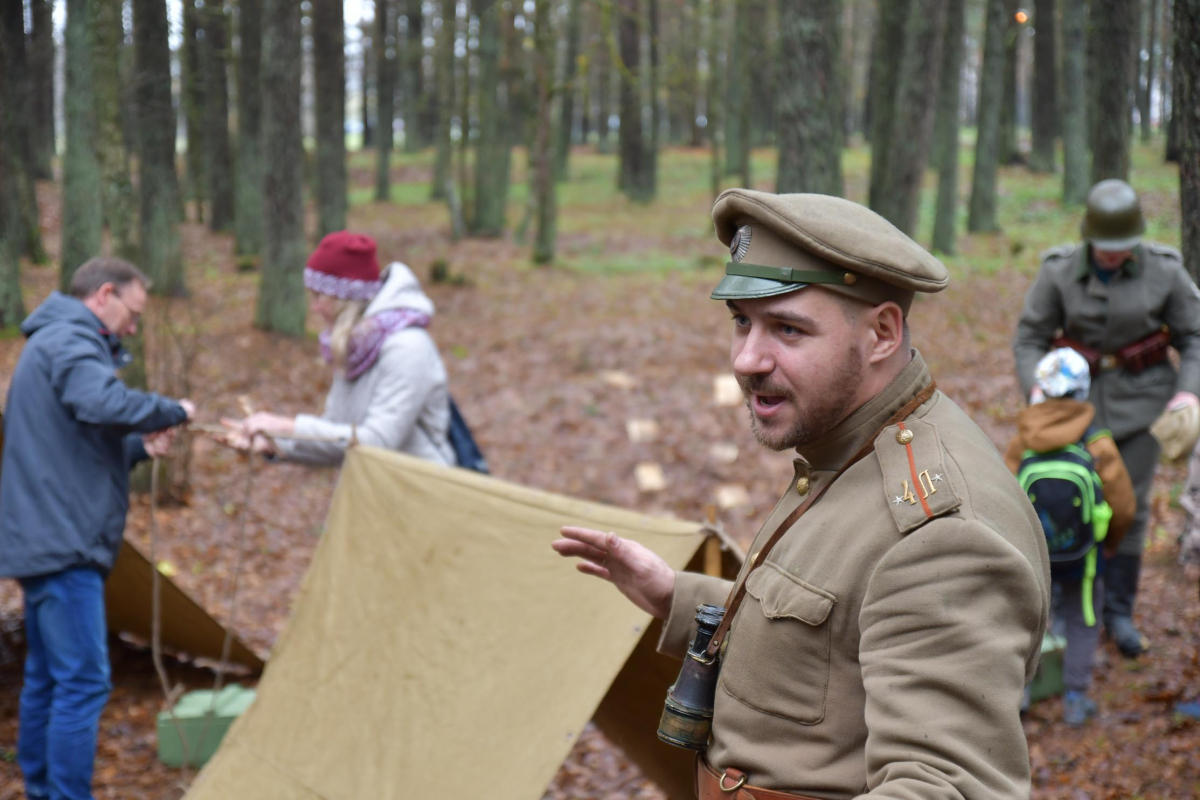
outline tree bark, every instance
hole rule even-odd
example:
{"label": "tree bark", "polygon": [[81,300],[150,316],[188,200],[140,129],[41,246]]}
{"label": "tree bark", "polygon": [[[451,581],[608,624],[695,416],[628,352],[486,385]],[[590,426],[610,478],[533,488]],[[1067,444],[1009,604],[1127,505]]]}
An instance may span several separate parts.
{"label": "tree bark", "polygon": [[229,126],[228,53],[228,20],[223,0],[207,0],[201,19],[204,33],[203,46],[200,50],[205,100],[204,113],[205,125],[204,138],[208,184],[207,193],[210,200],[209,226],[212,231],[224,232],[233,229],[235,217],[235,183],[233,173],[233,160]]}
{"label": "tree bark", "polygon": [[903,28],[904,52],[898,67],[899,77],[894,101],[896,105],[887,159],[888,168],[883,184],[883,194],[878,212],[910,237],[915,234],[920,191],[928,154],[936,97],[929,87],[937,86],[946,14],[946,0],[911,0],[908,19]]}
{"label": "tree bark", "polygon": [[[20,4],[0,10],[0,328],[9,329],[19,324],[25,317],[20,284],[20,259],[24,237],[20,183],[24,178],[27,163],[22,152],[21,86],[22,75],[13,68],[21,61],[16,49],[24,46],[23,10]],[[87,22],[79,12],[74,20],[68,19],[68,36],[74,33],[76,41],[87,33],[79,28]],[[65,237],[69,220],[64,215],[63,230]]]}
{"label": "tree bark", "polygon": [[[426,102],[422,70],[424,21],[421,0],[407,0],[405,11],[405,45],[403,49],[402,91],[404,126],[404,152],[414,153],[424,146],[425,138],[422,134],[423,109]],[[498,6],[501,0],[493,0]]]}
{"label": "tree bark", "polygon": [[505,229],[510,160],[510,133],[501,127],[507,111],[501,106],[500,84],[501,17],[503,12],[500,2],[494,2],[479,13],[478,55],[479,60],[478,115],[478,135],[476,143],[474,210],[471,226],[473,235],[488,237],[502,236]]}
{"label": "tree bark", "polygon": [[634,202],[648,202],[653,196],[650,166],[647,162],[648,149],[645,142],[642,99],[640,88],[641,68],[640,60],[641,40],[640,12],[638,0],[621,0],[619,8],[618,34],[620,49],[620,124],[619,128],[620,188]]}
{"label": "tree bark", "polygon": [[1157,30],[1158,0],[1149,0],[1149,6],[1147,24],[1148,30],[1147,57],[1144,63],[1144,71],[1145,75],[1140,95],[1139,110],[1141,136],[1142,142],[1149,142],[1152,136],[1151,115],[1153,88],[1155,77],[1155,55],[1157,44]]}
{"label": "tree bark", "polygon": [[660,49],[661,31],[659,9],[659,0],[647,0],[649,67],[648,82],[650,109],[650,133],[645,161],[647,173],[645,177],[646,201],[652,200],[657,196],[658,180],[658,160],[662,130],[661,66]]}
{"label": "tree bark", "polygon": [[376,32],[375,43],[377,71],[376,88],[377,128],[375,138],[377,154],[377,163],[375,201],[388,201],[390,197],[390,160],[394,142],[393,132],[396,60],[396,29],[393,9],[396,0],[375,0],[375,12]]}
{"label": "tree bark", "polygon": [[7,70],[5,103],[9,112],[4,122],[9,128],[6,137],[11,143],[10,156],[15,159],[11,166],[17,216],[12,218],[17,228],[14,232],[14,242],[37,264],[47,263],[48,259],[42,242],[39,210],[37,205],[35,186],[36,174],[33,117],[25,111],[31,106],[34,87],[27,63],[23,7],[19,1],[4,6],[0,13],[0,35],[3,39],[3,69]]}
{"label": "tree bark", "polygon": [[374,91],[374,77],[376,70],[373,58],[374,51],[372,32],[370,23],[360,23],[361,56],[361,97],[362,127],[363,133],[362,148],[371,148],[374,144],[375,121],[371,114]]}
{"label": "tree bark", "polygon": [[1021,0],[1009,0],[1006,13],[1005,57],[1003,93],[998,136],[998,157],[1000,165],[1009,165],[1019,163],[1021,159],[1018,141],[1017,106],[1017,75],[1019,38],[1022,28],[1014,19]]}
{"label": "tree bark", "polygon": [[137,65],[138,147],[140,210],[139,220],[142,266],[154,283],[153,290],[162,295],[181,296],[186,293],[184,270],[178,229],[179,209],[179,186],[175,168],[175,116],[171,92],[171,66],[166,0],[133,0],[134,35]]}
{"label": "tree bark", "polygon": [[200,20],[203,10],[196,7],[196,0],[183,0],[183,36],[180,55],[182,102],[184,113],[186,144],[186,186],[187,196],[194,201],[198,221],[204,222],[205,204],[208,198],[207,157],[207,147],[204,138],[206,108],[205,83],[200,54],[202,43],[202,25]]}
{"label": "tree bark", "polygon": [[256,317],[258,327],[294,336],[304,335],[306,309],[303,270],[307,255],[304,236],[304,212],[302,166],[304,155],[301,137],[300,93],[302,64],[300,5],[292,0],[265,0],[263,7],[261,86],[262,107],[261,142],[263,157],[262,200],[265,225],[262,270]]}
{"label": "tree bark", "polygon": [[749,188],[751,184],[751,121],[752,101],[762,102],[761,94],[752,90],[749,63],[756,45],[755,38],[760,32],[752,29],[751,22],[753,0],[735,0],[731,4],[733,23],[729,32],[732,38],[727,48],[727,76],[725,98],[725,140],[726,174],[739,176],[743,186]]}
{"label": "tree bark", "polygon": [[582,0],[569,0],[566,36],[566,49],[561,93],[559,121],[556,132],[556,141],[554,149],[554,163],[556,180],[563,181],[567,179],[570,150],[573,136],[575,109],[575,97],[579,90],[580,75],[579,64],[579,56],[581,29],[581,10]]}
{"label": "tree bark", "polygon": [[841,164],[842,134],[842,84],[840,72],[840,50],[841,0],[810,0],[797,6],[789,13],[781,14],[779,22],[782,51],[792,55],[780,64],[781,89],[778,110],[778,158],[776,191],[780,193],[806,192],[841,196],[843,192]]}
{"label": "tree bark", "polygon": [[[60,287],[66,290],[77,267],[100,253],[102,234],[101,177],[95,147],[96,131],[93,55],[89,31],[94,22],[90,19],[91,4],[84,0],[72,0],[68,4],[65,34],[66,80],[64,96],[64,113],[66,125],[66,147],[63,166]],[[6,125],[5,140],[12,145],[5,149],[10,158],[8,165],[12,181],[18,177],[19,169],[10,159],[19,152],[11,125]],[[15,230],[8,235],[15,242]],[[6,93],[11,90],[6,80]]]}
{"label": "tree bark", "polygon": [[92,0],[89,7],[94,91],[94,111],[97,125],[95,141],[102,182],[101,194],[104,223],[109,230],[110,253],[133,262],[138,259],[135,229],[136,221],[133,184],[131,179],[129,153],[126,147],[121,123],[122,89],[120,55],[124,39],[123,0]]}
{"label": "tree bark", "polygon": [[55,83],[54,79],[55,63],[55,46],[53,26],[53,0],[30,0],[32,29],[29,41],[28,63],[33,89],[30,106],[32,119],[31,123],[34,164],[33,173],[38,180],[49,180],[53,178],[52,161],[56,154]]}
{"label": "tree bark", "polygon": [[870,127],[871,159],[868,196],[869,208],[879,211],[885,201],[883,197],[884,182],[889,171],[888,159],[896,106],[895,99],[899,76],[898,66],[902,60],[904,41],[903,33],[911,0],[892,0],[881,5],[879,23],[872,50],[870,81]]}
{"label": "tree bark", "polygon": [[1200,280],[1200,0],[1175,0],[1174,15],[1174,76],[1179,88],[1178,96],[1179,104],[1174,111],[1179,116],[1180,173],[1180,201],[1182,225],[1181,249],[1184,261],[1194,281]]}
{"label": "tree bark", "polygon": [[442,0],[438,41],[435,57],[436,67],[438,122],[436,133],[436,155],[430,195],[431,200],[445,199],[447,195],[447,186],[451,178],[452,145],[451,136],[452,118],[454,110],[454,46],[456,35],[455,0]]}
{"label": "tree bark", "polygon": [[612,113],[611,100],[611,90],[613,79],[613,62],[612,55],[617,47],[612,21],[612,5],[605,4],[600,7],[600,39],[597,49],[596,70],[597,90],[597,119],[596,123],[597,137],[597,152],[608,153],[611,149],[609,121]]}
{"label": "tree bark", "polygon": [[723,0],[708,0],[708,36],[706,48],[707,72],[706,101],[706,126],[710,147],[710,193],[712,202],[715,202],[721,191],[721,181],[723,174],[722,143],[721,136],[723,111],[722,106],[723,88],[721,83],[722,61],[721,44],[724,38],[721,34],[721,21],[724,17]]}
{"label": "tree bark", "polygon": [[316,198],[318,210],[318,238],[346,228],[347,206],[347,179],[345,133],[345,60],[343,0],[313,0],[313,21],[314,80],[316,93]]}
{"label": "tree bark", "polygon": [[1128,181],[1130,160],[1131,118],[1131,100],[1136,78],[1135,47],[1138,41],[1140,0],[1092,0],[1093,26],[1098,53],[1104,54],[1097,61],[1097,106],[1092,141],[1093,153],[1091,179],[1093,184],[1110,177]]}
{"label": "tree bark", "polygon": [[932,250],[952,256],[956,251],[956,227],[959,159],[959,125],[960,81],[964,49],[965,27],[965,0],[947,0],[945,31],[939,79],[938,115],[944,124],[936,132],[933,147],[941,152],[937,159],[939,174],[935,219],[932,242]]}
{"label": "tree bark", "polygon": [[537,81],[538,99],[537,131],[535,144],[536,162],[536,229],[532,260],[538,264],[549,264],[555,259],[557,200],[552,158],[551,123],[552,82],[554,53],[554,42],[550,28],[550,0],[535,0],[535,72]]}
{"label": "tree bark", "polygon": [[967,229],[972,232],[986,232],[999,230],[996,218],[996,176],[998,164],[998,150],[1000,107],[1003,96],[1005,59],[1005,35],[1007,28],[1007,0],[987,0],[983,61],[980,69],[976,152]]}
{"label": "tree bark", "polygon": [[1085,73],[1086,61],[1086,32],[1087,0],[1062,0],[1063,79],[1062,114],[1061,126],[1063,142],[1064,167],[1062,200],[1065,206],[1084,203],[1089,187],[1088,178],[1090,157],[1087,131],[1088,113],[1087,109],[1088,81]]}
{"label": "tree bark", "polygon": [[1058,115],[1057,92],[1058,74],[1056,52],[1057,34],[1055,0],[1035,0],[1034,11],[1034,53],[1031,112],[1031,124],[1032,144],[1029,165],[1034,172],[1054,172],[1056,168],[1056,132]]}
{"label": "tree bark", "polygon": [[262,0],[239,0],[239,30],[240,50],[238,62],[237,122],[238,128],[235,215],[235,236],[236,252],[242,256],[257,254],[262,250],[264,224],[262,194],[261,125]]}

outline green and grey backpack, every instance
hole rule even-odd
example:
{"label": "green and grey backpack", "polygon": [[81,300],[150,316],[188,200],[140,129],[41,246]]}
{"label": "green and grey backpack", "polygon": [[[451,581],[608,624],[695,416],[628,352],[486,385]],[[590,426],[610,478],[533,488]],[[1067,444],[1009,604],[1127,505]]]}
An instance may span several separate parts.
{"label": "green and grey backpack", "polygon": [[1047,451],[1026,450],[1016,476],[1037,514],[1046,537],[1052,573],[1073,572],[1082,564],[1085,620],[1089,626],[1095,625],[1091,599],[1091,588],[1095,577],[1098,544],[1105,539],[1112,514],[1111,508],[1104,499],[1102,483],[1086,445],[1097,438],[1109,435],[1107,431],[1090,431],[1077,443]]}

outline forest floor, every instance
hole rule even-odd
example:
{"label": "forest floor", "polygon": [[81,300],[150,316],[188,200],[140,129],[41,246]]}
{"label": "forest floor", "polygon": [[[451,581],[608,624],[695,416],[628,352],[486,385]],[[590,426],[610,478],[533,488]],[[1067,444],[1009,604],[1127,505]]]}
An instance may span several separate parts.
{"label": "forest floor", "polygon": [[[373,203],[373,154],[352,154],[350,227],[377,237],[381,261],[404,260],[424,279],[437,261],[462,281],[426,286],[439,311],[431,329],[447,364],[453,391],[498,476],[518,483],[656,514],[703,519],[720,485],[740,485],[749,500],[718,515],[740,541],[748,542],[791,475],[790,457],[757,447],[741,410],[713,403],[713,378],[728,373],[728,315],[707,297],[727,258],[710,230],[707,151],[671,150],[662,157],[659,200],[648,206],[631,205],[614,191],[615,157],[577,148],[559,195],[559,256],[557,266],[537,268],[514,238],[452,242],[446,206],[427,202],[432,153],[395,157],[391,202]],[[1157,480],[1138,622],[1153,648],[1135,663],[1104,644],[1095,691],[1100,716],[1080,731],[1063,726],[1058,699],[1036,704],[1026,722],[1036,798],[1179,798],[1200,796],[1200,725],[1174,716],[1173,703],[1200,694],[1200,609],[1196,569],[1176,566],[1176,537],[1185,519],[1177,499],[1185,473],[1181,465],[1165,465]],[[1012,331],[1041,250],[1077,238],[1079,211],[1059,207],[1060,176],[1037,176],[1017,165],[1001,170],[999,216],[1003,234],[961,236],[948,291],[919,299],[912,315],[914,340],[944,390],[1001,446],[1012,433],[1020,402],[1010,350]],[[317,357],[315,333],[294,341],[252,327],[257,278],[236,268],[231,238],[190,222],[182,232],[192,294],[188,300],[158,301],[149,316],[151,380],[165,392],[190,395],[206,423],[238,412],[236,397],[247,394],[258,408],[287,413],[320,409],[329,374]],[[265,657],[279,635],[319,537],[337,472],[282,464],[259,469],[250,503],[242,588],[233,628]],[[183,505],[159,509],[158,557],[173,566],[178,584],[225,622],[244,478],[236,456],[196,437],[190,451],[190,484]],[[156,762],[155,716],[164,704],[147,650],[113,640],[114,690],[102,720],[95,790],[97,798],[162,798],[175,794],[182,775]],[[591,726],[547,790],[547,798],[661,798],[623,754]],[[0,800],[23,798],[15,757],[20,676],[20,592],[12,581],[0,586]],[[1178,182],[1156,144],[1136,149],[1133,182],[1142,193],[1152,239],[1179,243]],[[857,147],[846,151],[847,195],[864,201],[869,155]],[[25,270],[26,307],[35,307],[58,284],[55,267]],[[57,253],[59,202],[56,185],[39,188],[47,247]],[[149,545],[149,502],[135,496],[126,535],[144,548]],[[648,460],[662,465],[667,487],[655,494],[638,491],[634,466]],[[524,158],[516,154],[509,220],[514,228],[525,213]],[[211,672],[170,661],[171,678],[191,689],[211,686]],[[0,390],[4,391],[22,344],[12,334],[0,342]],[[630,419],[654,419],[661,432],[655,441],[632,443],[625,428]],[[773,189],[774,157],[765,150],[754,158],[755,188]],[[928,242],[934,196],[932,172],[921,208],[920,241]],[[963,163],[960,230],[964,229],[971,164]],[[711,457],[716,442],[737,447],[733,463]]]}

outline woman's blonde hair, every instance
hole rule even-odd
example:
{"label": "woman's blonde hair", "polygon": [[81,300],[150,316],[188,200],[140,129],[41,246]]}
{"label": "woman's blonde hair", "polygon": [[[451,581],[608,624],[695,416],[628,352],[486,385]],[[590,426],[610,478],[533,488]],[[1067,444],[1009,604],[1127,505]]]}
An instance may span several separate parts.
{"label": "woman's blonde hair", "polygon": [[367,301],[341,300],[339,310],[335,321],[330,331],[330,348],[332,355],[332,363],[335,369],[340,370],[345,368],[350,339],[355,328],[362,319],[368,305]]}

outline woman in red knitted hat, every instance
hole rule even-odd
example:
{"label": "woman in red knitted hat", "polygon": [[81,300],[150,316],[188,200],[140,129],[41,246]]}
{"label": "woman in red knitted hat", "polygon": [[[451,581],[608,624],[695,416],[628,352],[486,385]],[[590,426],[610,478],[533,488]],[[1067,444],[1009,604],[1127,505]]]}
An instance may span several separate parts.
{"label": "woman in red knitted hat", "polygon": [[260,411],[240,421],[226,420],[229,445],[273,454],[279,457],[314,464],[338,464],[350,443],[357,442],[408,453],[440,464],[455,465],[455,453],[449,442],[450,410],[446,371],[427,328],[435,309],[408,266],[395,261],[381,272],[376,257],[376,242],[370,237],[341,230],[323,238],[304,270],[310,314],[325,326],[320,338],[322,356],[333,368],[334,376],[323,414],[288,417]]}

